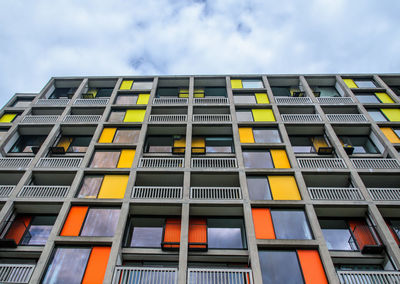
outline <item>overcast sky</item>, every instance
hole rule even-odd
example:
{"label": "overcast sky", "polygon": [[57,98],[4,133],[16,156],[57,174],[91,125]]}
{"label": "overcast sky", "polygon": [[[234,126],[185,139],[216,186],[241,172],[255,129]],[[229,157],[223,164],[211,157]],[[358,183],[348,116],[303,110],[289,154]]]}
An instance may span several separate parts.
{"label": "overcast sky", "polygon": [[48,1],[42,0],[28,1],[18,0],[0,2],[0,105],[4,104],[15,92],[39,92],[51,76],[186,74],[277,73],[311,73],[400,72],[400,0],[395,0],[229,0],[190,1],[186,0],[120,0],[106,1],[58,0]]}

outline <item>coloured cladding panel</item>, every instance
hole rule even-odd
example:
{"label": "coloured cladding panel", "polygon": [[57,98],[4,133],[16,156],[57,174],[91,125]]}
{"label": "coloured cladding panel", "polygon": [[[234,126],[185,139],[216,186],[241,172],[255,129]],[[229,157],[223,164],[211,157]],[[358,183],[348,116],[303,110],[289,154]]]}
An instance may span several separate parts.
{"label": "coloured cladding panel", "polygon": [[295,178],[292,176],[268,176],[268,178],[272,195],[273,196],[273,200],[301,200],[301,198],[297,185]]}

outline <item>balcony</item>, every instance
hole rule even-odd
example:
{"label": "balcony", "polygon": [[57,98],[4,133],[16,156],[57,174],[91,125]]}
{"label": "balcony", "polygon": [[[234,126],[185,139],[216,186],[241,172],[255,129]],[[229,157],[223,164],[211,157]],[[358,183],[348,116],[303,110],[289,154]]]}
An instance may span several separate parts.
{"label": "balcony", "polygon": [[395,159],[365,159],[359,158],[361,159],[351,159],[351,161],[354,167],[358,169],[400,169],[400,163]]}
{"label": "balcony", "polygon": [[364,115],[362,114],[327,114],[327,119],[331,122],[345,123],[362,122],[366,122],[368,121]]}
{"label": "balcony", "polygon": [[364,198],[358,188],[347,188],[331,187],[333,188],[325,187],[307,187],[308,191],[311,198],[311,199],[316,200],[364,200]]}
{"label": "balcony", "polygon": [[156,105],[173,104],[186,104],[188,103],[188,99],[186,98],[163,98],[159,97],[161,98],[154,98],[153,100],[153,104]]}
{"label": "balcony", "polygon": [[378,201],[399,201],[400,199],[400,188],[367,188],[368,191],[373,200]]}
{"label": "balcony", "polygon": [[230,284],[240,283],[241,284],[253,284],[252,269],[220,269],[198,268],[188,268],[188,284],[207,284],[211,283]]}
{"label": "balcony", "polygon": [[314,168],[323,169],[345,169],[346,167],[345,163],[344,163],[343,159],[339,158],[297,158],[298,163],[300,168],[309,168],[316,169]]}
{"label": "balcony", "polygon": [[400,283],[400,272],[394,271],[337,271],[339,279],[341,284],[367,284],[371,283],[388,284]]}
{"label": "balcony", "polygon": [[131,195],[132,200],[133,199],[180,199],[182,198],[182,194],[183,188],[181,187],[159,186],[134,186]]}
{"label": "balcony", "polygon": [[35,265],[23,264],[0,264],[0,282],[5,284],[8,283],[12,284],[21,283],[29,283],[32,274],[35,267]]}
{"label": "balcony", "polygon": [[68,123],[94,123],[99,122],[102,116],[100,115],[68,115],[64,118],[63,122]]}
{"label": "balcony", "polygon": [[354,104],[354,102],[352,98],[350,97],[319,97],[317,99],[320,104],[326,104],[339,105],[350,104]]}
{"label": "balcony", "polygon": [[184,158],[140,158],[139,165],[139,167],[146,168],[177,168],[184,167]]}
{"label": "balcony", "polygon": [[229,114],[194,114],[192,118],[193,122],[230,122],[231,120],[231,115]]}
{"label": "balcony", "polygon": [[74,105],[83,105],[87,106],[100,105],[107,105],[109,101],[109,99],[107,98],[99,98],[97,99],[77,99],[74,103]]}
{"label": "balcony", "polygon": [[70,188],[69,186],[48,186],[42,185],[44,186],[24,186],[20,192],[19,191],[18,197],[27,198],[65,198]]}
{"label": "balcony", "polygon": [[194,168],[237,168],[237,162],[236,158],[192,158],[191,163],[191,167]]}
{"label": "balcony", "polygon": [[140,283],[147,283],[152,284],[161,283],[176,284],[178,275],[178,268],[166,268],[158,267],[160,268],[144,267],[136,267],[120,266],[116,266],[113,277],[112,284],[117,284]]}
{"label": "balcony", "polygon": [[208,200],[206,199],[221,200],[241,200],[242,198],[241,188],[239,187],[191,187],[190,190],[190,198],[193,199],[203,199]]}
{"label": "balcony", "polygon": [[70,99],[39,99],[36,103],[36,105],[49,106],[66,106],[70,101]]}
{"label": "balcony", "polygon": [[30,158],[0,158],[0,168],[24,168],[28,167],[31,162],[34,159]]}
{"label": "balcony", "polygon": [[228,98],[224,97],[211,97],[207,98],[194,98],[194,104],[228,104]]}
{"label": "balcony", "polygon": [[34,124],[42,124],[51,123],[55,123],[59,117],[58,115],[26,115],[21,121],[21,123]]}
{"label": "balcony", "polygon": [[277,104],[282,105],[289,105],[296,104],[294,105],[301,104],[312,104],[312,102],[311,98],[307,97],[274,97],[275,100]]}
{"label": "balcony", "polygon": [[322,120],[319,114],[281,114],[281,119],[282,117],[283,122],[289,122],[302,123],[321,122]]}
{"label": "balcony", "polygon": [[183,122],[187,121],[187,115],[177,114],[174,114],[170,115],[150,115],[149,120],[149,122]]}
{"label": "balcony", "polygon": [[0,188],[0,198],[4,198],[9,197],[10,193],[11,195],[12,190],[16,189],[15,188],[15,186],[11,185],[1,185]]}
{"label": "balcony", "polygon": [[82,159],[83,158],[41,158],[35,167],[40,168],[76,168],[80,166]]}

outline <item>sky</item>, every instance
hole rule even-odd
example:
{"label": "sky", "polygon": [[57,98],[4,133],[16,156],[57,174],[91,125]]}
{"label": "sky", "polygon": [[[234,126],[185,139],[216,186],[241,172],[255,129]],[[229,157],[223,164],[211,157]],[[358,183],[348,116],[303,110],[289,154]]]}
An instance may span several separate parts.
{"label": "sky", "polygon": [[13,94],[39,92],[51,77],[103,75],[115,76],[132,75],[238,74],[355,73],[400,73],[400,0],[187,0],[115,0],[111,1],[89,0],[34,0],[0,0],[0,105],[4,105]]}

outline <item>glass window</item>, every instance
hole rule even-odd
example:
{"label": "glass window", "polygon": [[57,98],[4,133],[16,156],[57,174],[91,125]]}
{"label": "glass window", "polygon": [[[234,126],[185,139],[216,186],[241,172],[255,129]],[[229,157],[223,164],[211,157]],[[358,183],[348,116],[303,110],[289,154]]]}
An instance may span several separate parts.
{"label": "glass window", "polygon": [[244,166],[247,168],[274,168],[273,162],[272,159],[270,152],[265,151],[249,150],[244,150],[243,153],[244,162]]}
{"label": "glass window", "polygon": [[400,86],[390,86],[390,87],[397,96],[400,96]]}
{"label": "glass window", "polygon": [[75,136],[77,137],[73,137],[73,139],[67,151],[67,152],[76,153],[85,153],[91,141],[92,137],[93,136]]}
{"label": "glass window", "polygon": [[92,159],[91,166],[89,167],[96,168],[115,168],[117,165],[119,159],[120,153],[120,151],[96,151]]}
{"label": "glass window", "polygon": [[360,88],[375,88],[377,87],[373,81],[369,80],[354,80],[355,84]]}
{"label": "glass window", "polygon": [[253,121],[253,119],[252,112],[249,110],[236,110],[236,114],[238,122],[239,121]]}
{"label": "glass window", "polygon": [[206,139],[205,137],[206,152],[209,153],[232,153],[234,152],[233,143],[233,139],[230,137],[207,137]]}
{"label": "glass window", "polygon": [[179,92],[179,88],[158,88],[157,92],[156,97],[161,97],[165,96],[178,97]]}
{"label": "glass window", "polygon": [[311,233],[304,211],[300,210],[271,210],[271,214],[274,226],[275,234],[277,239],[312,239]]}
{"label": "glass window", "polygon": [[99,88],[97,92],[96,98],[107,98],[111,96],[113,89],[114,88]]}
{"label": "glass window", "polygon": [[343,144],[353,146],[354,150],[353,154],[375,154],[379,153],[377,148],[374,144],[369,137],[363,136],[341,136],[339,137]]}
{"label": "glass window", "polygon": [[224,87],[206,87],[205,89],[204,87],[205,96],[208,97],[227,97],[226,88]]}
{"label": "glass window", "polygon": [[134,217],[131,222],[131,227],[130,229],[131,233],[130,240],[128,240],[128,247],[160,247],[161,245],[163,232],[164,218],[152,218]]}
{"label": "glass window", "polygon": [[67,98],[71,99],[77,89],[78,88],[56,88],[53,92],[49,97],[49,99],[62,99],[60,98],[67,99]]}
{"label": "glass window", "polygon": [[110,113],[109,120],[107,121],[112,122],[123,122],[125,115],[125,111],[113,111]]}
{"label": "glass window", "polygon": [[152,89],[153,83],[152,81],[144,81],[140,82],[134,81],[133,84],[132,89],[141,90],[147,90]]}
{"label": "glass window", "polygon": [[298,284],[302,284],[304,283],[297,255],[295,251],[289,251],[259,250],[260,265],[262,274],[263,283],[279,284],[283,283]]}
{"label": "glass window", "polygon": [[244,224],[242,219],[235,219],[211,218],[207,218],[207,228],[208,248],[213,249],[241,249],[246,248],[245,239],[244,228]]}
{"label": "glass window", "polygon": [[398,137],[400,138],[400,128],[396,128],[398,129],[393,129],[393,130]]}
{"label": "glass window", "polygon": [[254,104],[256,103],[256,99],[254,95],[250,94],[236,95],[236,93],[233,97],[234,99],[234,103],[252,104]]}
{"label": "glass window", "polygon": [[257,176],[248,176],[247,179],[247,183],[249,194],[251,200],[272,200],[268,179],[266,176],[261,177]]}
{"label": "glass window", "polygon": [[26,245],[45,245],[56,219],[56,216],[33,216],[31,221],[21,241],[21,244]]}
{"label": "glass window", "polygon": [[335,87],[311,87],[314,92],[319,92],[319,97],[340,97],[340,95],[336,89]]}
{"label": "glass window", "polygon": [[153,136],[149,136],[146,141],[145,146],[145,152],[148,153],[170,153],[172,152],[173,138],[172,136],[158,136],[160,137]]}
{"label": "glass window", "polygon": [[130,144],[135,144],[138,142],[140,131],[140,129],[127,129],[123,128],[125,129],[117,129],[113,142],[113,143]]}
{"label": "glass window", "polygon": [[380,103],[380,102],[377,97],[373,94],[361,94],[363,95],[359,94],[361,95],[356,95],[357,99],[362,103]]}
{"label": "glass window", "polygon": [[281,96],[290,97],[291,95],[290,91],[290,87],[271,87],[272,91],[274,96]]}
{"label": "glass window", "polygon": [[282,141],[278,129],[268,128],[253,128],[253,133],[255,142],[258,143],[281,143]]}
{"label": "glass window", "polygon": [[91,250],[90,248],[70,248],[56,248],[55,252],[48,268],[47,269],[43,282],[44,284],[63,283],[76,284],[80,284],[82,280],[84,274]]}
{"label": "glass window", "polygon": [[393,231],[396,235],[399,241],[400,239],[400,220],[392,219],[393,220],[389,220],[389,222]]}
{"label": "glass window", "polygon": [[355,242],[349,229],[347,222],[344,220],[331,220],[325,219],[327,220],[319,220],[323,235],[327,244],[328,250],[356,250],[354,247]]}
{"label": "glass window", "polygon": [[32,101],[32,99],[27,99],[19,98],[13,105],[13,107],[28,107]]}
{"label": "glass window", "polygon": [[312,141],[311,142],[311,137],[307,136],[289,136],[289,137],[294,153],[311,153],[315,152]]}
{"label": "glass window", "polygon": [[136,95],[118,95],[116,100],[116,104],[127,105],[132,104],[136,104],[137,102],[138,96]]}
{"label": "glass window", "polygon": [[262,88],[264,87],[262,81],[260,80],[255,79],[251,80],[245,79],[247,80],[242,80],[242,84],[243,88]]}
{"label": "glass window", "polygon": [[46,136],[40,135],[23,135],[25,136],[20,136],[17,141],[12,148],[11,147],[10,153],[33,153],[33,151],[32,147],[36,147],[40,148],[40,147],[46,138]]}
{"label": "glass window", "polygon": [[98,194],[103,181],[103,176],[85,176],[83,180],[82,185],[80,191],[78,195],[78,198],[96,198]]}
{"label": "glass window", "polygon": [[120,209],[100,208],[90,208],[87,215],[80,236],[95,236],[110,237],[114,236],[120,212]]}
{"label": "glass window", "polygon": [[369,109],[371,110],[367,110],[369,114],[372,118],[373,120],[378,122],[381,121],[387,121],[387,119],[379,110],[375,110]]}

